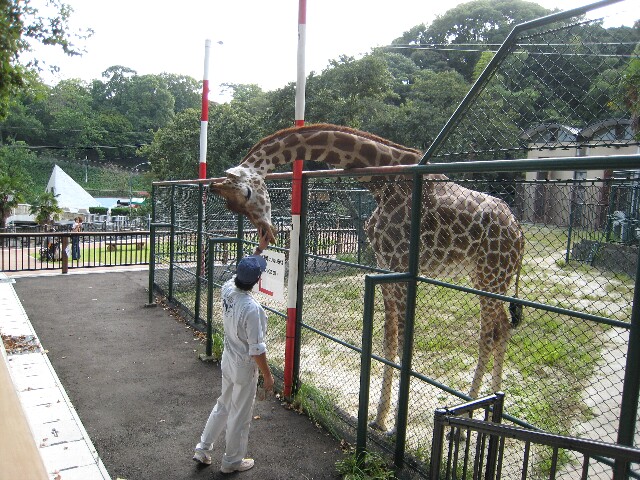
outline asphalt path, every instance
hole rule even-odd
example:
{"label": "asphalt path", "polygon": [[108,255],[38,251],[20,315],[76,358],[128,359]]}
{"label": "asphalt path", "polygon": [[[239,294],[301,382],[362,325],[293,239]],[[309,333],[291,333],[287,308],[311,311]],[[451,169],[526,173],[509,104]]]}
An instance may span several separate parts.
{"label": "asphalt path", "polygon": [[195,352],[202,343],[195,332],[161,306],[150,308],[144,306],[147,301],[148,273],[144,271],[82,273],[65,275],[17,277],[14,288],[53,366],[112,479],[140,480],[225,479],[233,478],[270,480],[337,479],[335,462],[343,458],[338,441],[319,428],[305,416],[289,409],[276,396],[256,403],[249,441],[249,455],[255,459],[257,465],[247,472],[224,475],[218,471],[224,447],[224,434],[215,445],[212,465],[204,468],[192,460],[193,449],[220,390],[221,378],[219,364],[200,361]]}

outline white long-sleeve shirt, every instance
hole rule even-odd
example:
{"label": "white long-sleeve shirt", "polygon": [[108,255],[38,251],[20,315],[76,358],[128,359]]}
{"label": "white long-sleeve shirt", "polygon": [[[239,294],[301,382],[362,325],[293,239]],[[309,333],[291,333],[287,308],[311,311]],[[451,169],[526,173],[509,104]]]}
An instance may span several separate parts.
{"label": "white long-sleeve shirt", "polygon": [[236,287],[233,278],[224,284],[221,290],[222,295],[224,334],[224,340],[225,344],[224,355],[228,356],[228,360],[235,364],[241,364],[250,361],[252,356],[256,356],[266,352],[267,317],[265,311],[253,297],[250,291],[244,291]]}

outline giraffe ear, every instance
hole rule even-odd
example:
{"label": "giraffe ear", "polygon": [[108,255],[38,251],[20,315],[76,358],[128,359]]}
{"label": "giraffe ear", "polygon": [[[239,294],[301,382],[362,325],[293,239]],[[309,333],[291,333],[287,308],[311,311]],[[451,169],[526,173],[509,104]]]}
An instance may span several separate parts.
{"label": "giraffe ear", "polygon": [[224,172],[226,173],[228,177],[235,179],[239,179],[247,176],[247,172],[245,168],[240,166],[236,166],[228,169]]}

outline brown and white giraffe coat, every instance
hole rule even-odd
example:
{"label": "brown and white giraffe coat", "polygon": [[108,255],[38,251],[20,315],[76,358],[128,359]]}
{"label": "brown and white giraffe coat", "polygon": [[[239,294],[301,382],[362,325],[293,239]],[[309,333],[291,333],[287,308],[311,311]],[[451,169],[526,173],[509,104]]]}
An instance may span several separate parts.
{"label": "brown and white giraffe coat", "polygon": [[[420,247],[420,272],[431,277],[467,275],[476,289],[505,295],[513,278],[518,275],[524,248],[524,237],[518,222],[506,204],[497,198],[465,188],[448,180],[444,175],[428,175],[423,190]],[[275,229],[271,223],[271,206],[264,180],[265,176],[277,167],[298,159],[324,162],[339,168],[351,168],[416,164],[422,156],[420,152],[367,133],[335,125],[319,124],[282,130],[258,142],[248,153],[239,166],[229,169],[225,181],[211,185],[212,190],[226,199],[228,208],[234,212],[246,215],[256,228],[274,242]],[[399,272],[408,270],[411,198],[411,183],[398,176],[393,181],[376,179],[364,183],[374,196],[377,206],[366,225],[366,231],[380,267]],[[500,390],[505,351],[511,327],[503,302],[480,295],[481,313],[478,362],[469,395],[476,398],[489,360],[493,354],[492,390]],[[400,352],[404,332],[405,286],[401,284],[383,286],[385,309],[385,329],[383,351],[386,358],[394,360]],[[392,368],[385,366],[381,396],[374,427],[387,429],[386,421],[391,403]]]}

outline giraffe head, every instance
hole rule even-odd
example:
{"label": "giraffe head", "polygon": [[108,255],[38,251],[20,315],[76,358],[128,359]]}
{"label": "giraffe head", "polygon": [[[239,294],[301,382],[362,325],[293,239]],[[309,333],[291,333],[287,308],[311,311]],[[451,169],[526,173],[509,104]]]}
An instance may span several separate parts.
{"label": "giraffe head", "polygon": [[260,236],[266,236],[270,244],[275,243],[276,228],[271,223],[271,207],[270,198],[262,175],[250,167],[238,166],[226,170],[227,177],[224,181],[210,184],[211,190],[225,199],[227,208],[234,213],[245,215],[257,229]]}

